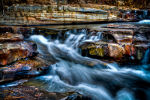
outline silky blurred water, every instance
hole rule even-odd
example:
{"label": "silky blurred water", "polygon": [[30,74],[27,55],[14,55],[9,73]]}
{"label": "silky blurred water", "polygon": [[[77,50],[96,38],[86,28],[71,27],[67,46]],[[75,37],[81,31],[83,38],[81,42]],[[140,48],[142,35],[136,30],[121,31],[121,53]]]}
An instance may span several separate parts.
{"label": "silky blurred water", "polygon": [[[65,33],[65,37],[66,37],[65,41],[59,40],[59,38],[53,39],[44,37],[43,35],[32,35],[29,39],[33,41],[37,44],[38,50],[39,53],[44,56],[46,60],[52,61],[56,61],[57,63],[50,66],[50,69],[48,74],[46,75],[31,79],[27,82],[24,85],[35,86],[43,90],[49,91],[52,92],[66,92],[73,91],[78,92],[84,95],[89,96],[94,100],[149,100],[150,98],[150,71],[149,73],[150,65],[149,66],[148,61],[150,58],[150,49],[147,50],[142,61],[141,65],[131,64],[133,65],[121,65],[116,62],[112,63],[110,63],[95,59],[87,57],[83,57],[80,53],[78,47],[79,46],[81,42],[93,41],[97,41],[101,40],[102,36],[101,32],[99,32],[94,36],[87,36],[87,29],[83,29],[79,31],[76,30],[72,31],[68,31]],[[145,20],[132,24],[149,24],[150,22],[149,20]]]}

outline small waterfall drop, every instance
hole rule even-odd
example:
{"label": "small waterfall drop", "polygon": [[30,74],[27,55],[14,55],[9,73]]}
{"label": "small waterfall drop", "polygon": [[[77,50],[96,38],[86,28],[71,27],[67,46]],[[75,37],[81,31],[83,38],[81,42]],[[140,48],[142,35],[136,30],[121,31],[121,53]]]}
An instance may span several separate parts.
{"label": "small waterfall drop", "polygon": [[148,24],[149,25],[150,24],[150,20],[142,20],[137,23],[142,24]]}
{"label": "small waterfall drop", "polygon": [[142,59],[142,64],[148,64],[148,63],[150,59],[150,48],[148,48],[145,53],[143,60]]}
{"label": "small waterfall drop", "polygon": [[65,43],[66,45],[75,49],[77,49],[81,42],[89,41],[93,41],[92,42],[101,40],[102,36],[102,32],[97,32],[96,35],[92,35],[88,37],[88,33],[87,30],[84,29],[80,30],[78,33],[76,29],[76,32],[75,29],[72,33],[72,31],[67,31],[65,34],[65,36],[69,37],[65,40]]}
{"label": "small waterfall drop", "polygon": [[[149,73],[145,73],[141,70],[139,70],[128,68],[121,68],[117,65],[115,63],[111,64],[108,64],[102,61],[86,57],[81,56],[76,50],[80,42],[89,41],[87,40],[97,41],[101,39],[101,34],[103,33],[96,33],[95,37],[91,37],[93,36],[88,37],[86,32],[85,30],[81,31],[80,31],[79,35],[74,33],[78,31],[74,29],[73,33],[70,31],[66,32],[67,37],[65,41],[63,43],[58,40],[49,40],[44,37],[45,36],[37,35],[33,35],[29,38],[37,44],[39,53],[43,55],[47,60],[56,60],[56,64],[50,66],[50,70],[48,75],[41,76],[35,79],[34,80],[34,81],[38,81],[41,85],[37,85],[42,87],[41,88],[51,92],[64,92],[73,91],[81,93],[81,94],[89,96],[93,98],[93,100],[134,100],[135,96],[136,95],[131,93],[139,90],[142,88],[146,89],[144,88],[150,87],[149,77]],[[148,49],[145,55],[146,57],[143,59],[146,63],[148,58],[146,58],[150,51]],[[132,92],[129,92],[129,93],[125,90],[128,90]]]}

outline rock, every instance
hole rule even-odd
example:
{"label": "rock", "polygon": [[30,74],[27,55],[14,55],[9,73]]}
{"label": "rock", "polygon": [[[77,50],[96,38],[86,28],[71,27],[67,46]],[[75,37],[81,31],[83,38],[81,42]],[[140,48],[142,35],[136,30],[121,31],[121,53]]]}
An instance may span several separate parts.
{"label": "rock", "polygon": [[[42,74],[38,71],[34,70],[30,71],[25,71],[17,72],[15,76],[18,78],[29,78],[41,75]],[[47,67],[47,69],[48,69],[48,68]],[[45,72],[45,74],[46,74],[46,73]]]}
{"label": "rock", "polygon": [[103,39],[102,40],[106,42],[109,42],[111,40],[117,43],[122,44],[128,43],[132,43],[132,40],[134,32],[132,29],[115,29],[107,28],[105,29],[100,30],[102,29],[99,30],[103,31],[101,30],[105,31],[103,33]]}
{"label": "rock", "polygon": [[116,44],[108,44],[109,54],[110,57],[118,59],[121,59],[125,53],[125,52],[124,48],[120,45]]}
{"label": "rock", "polygon": [[43,61],[38,57],[35,57],[33,58],[16,61],[14,64],[5,66],[5,67],[0,68],[0,82],[10,81],[11,79],[11,81],[15,79],[22,78],[29,78],[43,74],[47,73],[49,68],[48,65],[49,67],[50,63],[49,64]]}
{"label": "rock", "polygon": [[13,27],[0,27],[0,33],[4,33],[9,32],[13,33],[15,31],[11,28]]}
{"label": "rock", "polygon": [[6,33],[0,34],[0,65],[6,65],[11,63],[17,60],[31,56],[32,56],[36,49],[33,43],[29,42],[24,42],[23,40],[24,38],[22,34],[18,34],[7,32]]}
{"label": "rock", "polygon": [[23,37],[24,38],[22,34],[15,34],[7,32],[6,33],[0,34],[0,42],[10,42],[23,41]]}
{"label": "rock", "polygon": [[109,24],[106,26],[102,26],[93,28],[87,36],[89,38],[96,35],[99,32],[101,32],[101,40],[100,40],[96,42],[85,42],[80,44],[82,45],[78,46],[82,49],[82,55],[87,56],[99,58],[106,59],[111,59],[119,61],[128,61],[132,62],[133,60],[138,62],[139,64],[143,58],[144,60],[144,56],[146,51],[150,46],[150,42],[149,27],[145,26],[138,26],[127,24]]}
{"label": "rock", "polygon": [[30,42],[24,41],[24,38],[22,34],[20,34],[5,32],[7,33],[0,34],[0,82],[3,82],[15,80],[19,78],[29,78],[31,77],[40,75],[46,73],[48,70],[48,65],[50,65],[49,63],[43,60],[39,57],[35,57],[36,51],[36,46],[34,43]]}
{"label": "rock", "polygon": [[[145,45],[141,44],[143,45],[135,45],[134,49],[135,49],[134,55],[133,55],[137,61],[141,61],[140,62],[144,59],[146,51],[150,48],[150,46]],[[146,56],[148,56],[147,54]]]}
{"label": "rock", "polygon": [[85,44],[87,43],[80,45],[80,48],[83,50],[87,50],[86,53],[88,50],[89,53],[87,54],[94,56],[104,57],[108,57],[117,59],[121,59],[125,53],[125,51],[123,47],[121,45],[114,43],[99,42],[94,42],[96,43],[91,43]]}
{"label": "rock", "polygon": [[29,66],[25,66],[20,70],[24,71],[28,71],[31,70],[31,67]]}
{"label": "rock", "polygon": [[102,27],[105,28],[110,28],[123,29],[133,29],[137,28],[137,26],[129,24],[119,24],[121,25],[115,24],[107,24],[109,25]]}
{"label": "rock", "polygon": [[66,98],[65,100],[91,100],[93,99],[87,96],[84,96],[77,93],[75,93],[71,95]]}
{"label": "rock", "polygon": [[51,92],[46,91],[42,90],[39,89],[39,88],[32,86],[18,85],[20,86],[16,86],[10,87],[0,88],[1,92],[0,90],[0,97],[1,99],[12,100],[12,99],[14,100],[18,99],[16,100],[20,99],[19,100],[21,99],[26,100],[38,100],[36,99],[41,100],[93,100],[89,97],[87,97],[82,95],[78,93],[72,92],[63,93]]}
{"label": "rock", "polygon": [[0,65],[6,65],[11,63],[17,60],[31,56],[32,56],[35,51],[32,45],[33,45],[32,43],[24,42],[19,42],[17,43],[0,43]]}

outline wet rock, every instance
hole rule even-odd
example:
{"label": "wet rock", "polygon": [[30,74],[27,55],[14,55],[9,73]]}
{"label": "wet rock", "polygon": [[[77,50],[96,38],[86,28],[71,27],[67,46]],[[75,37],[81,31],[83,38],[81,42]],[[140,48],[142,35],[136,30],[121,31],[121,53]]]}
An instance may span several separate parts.
{"label": "wet rock", "polygon": [[43,74],[47,73],[49,68],[48,65],[49,67],[50,63],[47,63],[43,61],[38,57],[33,57],[35,58],[24,60],[26,59],[22,60],[16,61],[14,64],[5,66],[5,67],[0,68],[0,82],[3,82],[12,80],[20,78],[29,78]]}
{"label": "wet rock", "polygon": [[121,45],[114,43],[99,42],[97,42],[93,43],[83,44],[80,46],[82,50],[87,50],[89,53],[89,55],[103,57],[108,57],[117,59],[121,59],[125,53],[125,51],[123,47]]}
{"label": "wet rock", "polygon": [[7,32],[6,33],[0,34],[0,42],[10,42],[23,41],[23,35],[21,34],[15,34]]}
{"label": "wet rock", "polygon": [[17,60],[28,57],[33,55],[33,52],[35,52],[34,48],[32,47],[32,43],[24,42],[20,42],[16,43],[0,43],[0,65],[6,65],[11,63]]}
{"label": "wet rock", "polygon": [[0,33],[4,33],[8,32],[13,33],[15,31],[11,28],[13,27],[2,27],[1,25],[0,29]]}
{"label": "wet rock", "polygon": [[106,33],[105,31],[103,34],[103,40],[107,42],[109,42],[113,37],[114,39],[116,42],[116,43],[123,44],[128,43],[132,43],[132,40],[134,31],[129,29],[108,29]]}
{"label": "wet rock", "polygon": [[145,55],[147,50],[150,48],[150,46],[142,45],[135,45],[135,51],[133,56],[134,56],[136,60],[141,62],[144,58],[145,56],[149,56],[147,55]]}
{"label": "wet rock", "polygon": [[146,51],[150,46],[150,36],[148,33],[150,32],[148,27],[144,26],[138,26],[127,24],[109,24],[106,26],[92,28],[94,29],[89,31],[91,31],[88,36],[95,36],[96,33],[101,32],[102,35],[100,40],[96,42],[85,42],[83,43],[79,46],[82,50],[82,55],[87,56],[106,59],[114,58],[114,60],[123,61],[124,59],[129,60],[129,61],[134,60],[140,63],[140,62],[144,57]]}
{"label": "wet rock", "polygon": [[121,25],[115,24],[109,24],[106,26],[103,27],[106,28],[112,28],[116,29],[114,28],[119,29],[133,29],[137,28],[137,26],[129,24],[119,24]]}
{"label": "wet rock", "polygon": [[22,34],[19,34],[7,32],[5,33],[0,34],[0,65],[6,65],[18,60],[24,58],[31,56],[32,56],[36,49],[33,43],[29,42],[24,42],[23,40],[24,38]]}
{"label": "wet rock", "polygon": [[[41,75],[42,74],[38,71],[34,70],[30,71],[25,71],[17,72],[15,76],[18,78],[29,78]],[[47,67],[47,69],[48,69],[48,68]],[[45,74],[46,74],[46,73],[45,72]]]}
{"label": "wet rock", "polygon": [[31,70],[31,67],[29,66],[25,66],[20,70],[24,71],[28,71]]}
{"label": "wet rock", "polygon": [[133,38],[133,44],[138,45],[139,44],[143,44],[148,45],[150,42],[150,37],[149,33],[150,33],[149,27],[144,27],[142,26],[138,28],[135,32]]}
{"label": "wet rock", "polygon": [[69,96],[65,99],[63,100],[91,100],[93,99],[87,96],[84,96],[77,93],[75,93]]}
{"label": "wet rock", "polygon": [[16,99],[19,100],[17,99],[30,100],[38,100],[36,99],[41,100],[93,100],[88,97],[83,96],[80,94],[74,92],[60,93],[53,92],[49,92],[42,90],[40,90],[40,89],[33,86],[28,86],[20,85],[18,86],[10,87],[0,88],[1,89],[0,94],[0,98],[8,100],[13,100],[11,99],[16,100]]}

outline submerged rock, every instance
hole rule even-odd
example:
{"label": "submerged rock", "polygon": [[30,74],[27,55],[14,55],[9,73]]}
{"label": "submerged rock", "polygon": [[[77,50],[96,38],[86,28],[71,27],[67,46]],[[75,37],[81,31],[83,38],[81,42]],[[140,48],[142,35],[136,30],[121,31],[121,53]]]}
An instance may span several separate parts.
{"label": "submerged rock", "polygon": [[20,99],[19,100],[21,99],[26,100],[38,100],[36,99],[41,100],[92,100],[91,98],[84,96],[78,93],[73,92],[61,93],[53,92],[49,92],[42,90],[40,90],[40,89],[33,86],[27,86],[22,85],[18,86],[10,87],[0,88],[1,89],[0,93],[0,97],[1,99],[12,100],[12,99],[14,100],[18,99],[16,100]]}

